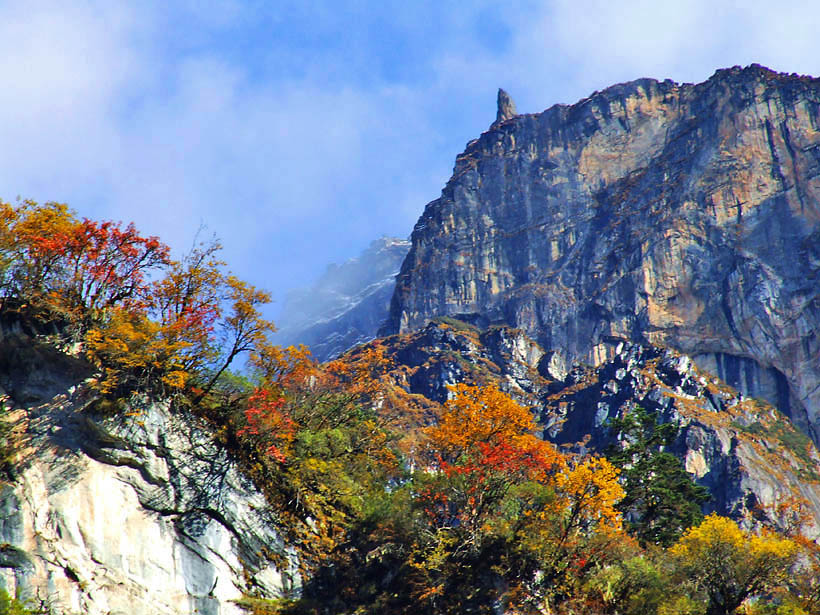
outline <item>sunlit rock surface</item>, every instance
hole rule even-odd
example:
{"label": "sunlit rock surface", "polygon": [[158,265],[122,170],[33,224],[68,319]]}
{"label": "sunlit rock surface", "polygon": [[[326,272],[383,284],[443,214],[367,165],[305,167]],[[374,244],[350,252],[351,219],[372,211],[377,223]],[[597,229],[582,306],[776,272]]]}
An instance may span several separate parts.
{"label": "sunlit rock surface", "polygon": [[162,405],[150,404],[133,408],[134,415],[107,419],[83,410],[87,403],[80,384],[84,375],[83,365],[46,347],[38,347],[30,338],[13,336],[0,341],[0,396],[8,420],[14,420],[16,441],[23,447],[14,472],[14,482],[0,482],[0,582],[8,591],[52,606],[58,613],[100,615],[223,615],[244,613],[234,602],[247,592],[271,597],[292,591],[298,579],[274,518],[270,516],[264,498],[242,474],[223,449],[213,442],[213,429],[198,420],[170,412]]}
{"label": "sunlit rock surface", "polygon": [[412,247],[399,276],[385,333],[416,331],[435,316],[454,315],[478,324],[504,323],[524,329],[547,350],[560,350],[569,359],[598,365],[614,355],[602,338],[612,336],[676,348],[748,395],[767,398],[816,439],[820,425],[820,185],[820,80],[779,74],[755,65],[718,71],[708,81],[695,85],[643,79],[609,88],[571,106],[558,105],[538,114],[508,116],[512,106],[500,95],[498,120],[457,158],[454,173],[438,199],[428,204],[412,233]]}

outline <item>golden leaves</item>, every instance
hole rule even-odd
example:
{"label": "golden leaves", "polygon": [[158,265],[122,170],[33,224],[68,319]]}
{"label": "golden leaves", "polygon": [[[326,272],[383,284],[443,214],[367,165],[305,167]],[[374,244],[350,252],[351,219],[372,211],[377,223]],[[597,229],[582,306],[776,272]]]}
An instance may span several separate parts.
{"label": "golden leaves", "polygon": [[732,613],[747,597],[772,589],[787,579],[798,550],[797,543],[765,530],[758,534],[742,530],[733,520],[713,514],[706,517],[700,525],[689,529],[670,550],[676,562],[679,572],[692,581],[709,599],[709,612]]}
{"label": "golden leaves", "polygon": [[454,396],[446,403],[437,425],[428,429],[427,434],[433,445],[443,453],[451,454],[463,451],[479,442],[492,443],[499,441],[515,440],[533,432],[536,428],[531,412],[517,403],[494,386],[469,385],[461,383],[451,387]]}

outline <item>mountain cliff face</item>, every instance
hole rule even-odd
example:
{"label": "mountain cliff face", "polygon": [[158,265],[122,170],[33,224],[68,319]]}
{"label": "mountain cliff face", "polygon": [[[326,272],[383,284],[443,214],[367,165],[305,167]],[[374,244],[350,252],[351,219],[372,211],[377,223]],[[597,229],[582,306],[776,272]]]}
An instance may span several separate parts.
{"label": "mountain cliff face", "polygon": [[0,403],[5,411],[4,421],[15,425],[13,436],[20,450],[14,464],[14,481],[0,482],[0,585],[58,613],[101,615],[175,615],[183,613],[227,615],[244,613],[235,602],[245,594],[280,595],[292,591],[298,582],[292,555],[286,548],[264,498],[242,474],[236,464],[214,440],[213,428],[190,416],[170,412],[164,405],[147,404],[124,417],[107,418],[92,411],[81,383],[88,374],[87,365],[8,329],[0,331]]}
{"label": "mountain cliff face", "polygon": [[411,244],[405,240],[384,237],[374,241],[362,254],[340,265],[332,265],[312,288],[295,291],[288,296],[280,320],[280,329],[276,340],[283,345],[305,344],[309,346],[314,357],[321,362],[333,358],[357,344],[374,338],[388,315],[390,302],[395,286],[395,278]]}
{"label": "mountain cliff face", "polygon": [[536,115],[515,115],[511,100],[500,95],[497,121],[457,157],[454,173],[439,198],[429,204],[413,230],[411,251],[402,266],[384,333],[417,331],[435,316],[455,315],[481,325],[500,323],[520,327],[547,349],[559,349],[565,360],[599,365],[615,356],[613,347],[603,341],[607,335],[677,349],[745,394],[767,398],[816,440],[820,431],[820,137],[820,80],[776,73],[755,65],[718,71],[709,81],[695,85],[645,79],[611,87],[571,106],[558,105]]}

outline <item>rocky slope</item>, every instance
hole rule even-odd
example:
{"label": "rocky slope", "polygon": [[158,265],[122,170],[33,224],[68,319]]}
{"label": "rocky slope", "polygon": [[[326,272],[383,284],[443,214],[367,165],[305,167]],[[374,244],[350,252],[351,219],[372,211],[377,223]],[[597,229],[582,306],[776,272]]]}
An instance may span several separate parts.
{"label": "rocky slope", "polygon": [[409,241],[384,237],[373,242],[362,254],[340,265],[331,265],[313,287],[294,291],[288,295],[279,322],[280,328],[276,341],[282,345],[307,344],[316,359],[323,361],[333,358],[357,344],[375,337],[379,328],[388,317],[390,301],[395,287],[395,278],[410,247]]}
{"label": "rocky slope", "polygon": [[502,323],[522,328],[546,349],[561,349],[568,359],[598,365],[614,356],[613,348],[602,341],[608,335],[677,349],[748,395],[767,398],[817,440],[820,428],[820,134],[820,80],[776,73],[755,65],[718,71],[708,81],[695,85],[643,79],[609,88],[571,106],[558,105],[538,114],[517,116],[510,100],[500,95],[497,121],[457,157],[454,173],[438,199],[428,204],[412,233],[412,247],[400,273],[384,333],[417,331],[434,316],[455,315],[478,324]]}
{"label": "rocky slope", "polygon": [[0,481],[0,586],[62,614],[119,615],[178,615],[184,613],[223,615],[245,613],[234,602],[245,594],[278,595],[291,591],[298,580],[292,558],[281,539],[275,520],[268,515],[264,499],[213,438],[213,429],[192,417],[170,412],[164,406],[148,404],[121,418],[106,418],[92,412],[81,381],[89,374],[83,364],[52,349],[35,344],[30,337],[5,329],[0,336],[0,398],[6,419],[15,423],[14,439],[21,448],[14,467],[14,481]]}
{"label": "rocky slope", "polygon": [[784,526],[788,521],[779,507],[790,500],[804,500],[809,520],[804,529],[808,535],[820,536],[820,454],[812,442],[773,406],[761,400],[749,398],[697,367],[690,358],[671,350],[607,337],[611,357],[596,368],[568,364],[558,353],[546,352],[521,330],[497,325],[484,330],[447,317],[433,321],[418,332],[392,336],[380,341],[394,365],[390,373],[391,382],[407,394],[406,400],[422,397],[433,402],[445,402],[449,393],[447,386],[460,382],[493,382],[540,415],[545,439],[582,450],[605,451],[619,437],[608,428],[607,419],[619,417],[637,404],[656,414],[661,422],[674,422],[680,429],[672,449],[696,481],[708,488],[713,498],[705,508],[752,524],[763,518]]}

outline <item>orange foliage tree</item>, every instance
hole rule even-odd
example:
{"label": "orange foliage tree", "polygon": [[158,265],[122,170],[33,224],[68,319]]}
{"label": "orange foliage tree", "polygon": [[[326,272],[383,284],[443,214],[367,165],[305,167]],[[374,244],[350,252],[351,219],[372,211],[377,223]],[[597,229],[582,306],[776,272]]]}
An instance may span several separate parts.
{"label": "orange foliage tree", "polygon": [[435,450],[448,457],[457,457],[480,443],[489,444],[501,442],[533,445],[533,433],[536,429],[531,412],[517,403],[494,386],[481,387],[462,383],[451,387],[453,396],[446,404],[436,425],[426,431]]}
{"label": "orange foliage tree", "polygon": [[92,320],[100,316],[100,312],[116,306],[135,306],[142,301],[148,288],[146,275],[167,265],[169,250],[157,237],[142,237],[131,224],[125,227],[112,221],[96,222],[88,219],[78,220],[66,205],[52,202],[41,205],[28,199],[16,207],[0,201],[0,286],[4,303],[13,300],[19,307],[43,311],[45,318],[64,317],[82,334]]}
{"label": "orange foliage tree", "polygon": [[[452,388],[453,397],[446,403],[438,424],[427,429],[435,471],[417,474],[419,503],[423,506],[432,539],[420,550],[414,564],[420,575],[419,596],[434,603],[434,608],[449,609],[447,594],[459,591],[453,584],[466,583],[464,573],[486,577],[481,585],[495,595],[476,597],[476,605],[501,600],[516,608],[540,608],[569,591],[566,584],[596,563],[605,550],[606,536],[621,536],[621,518],[614,505],[624,494],[617,480],[618,471],[602,457],[573,458],[559,452],[554,446],[534,436],[537,427],[530,412],[493,386],[457,385]],[[458,608],[473,608],[465,603],[459,603]]]}

